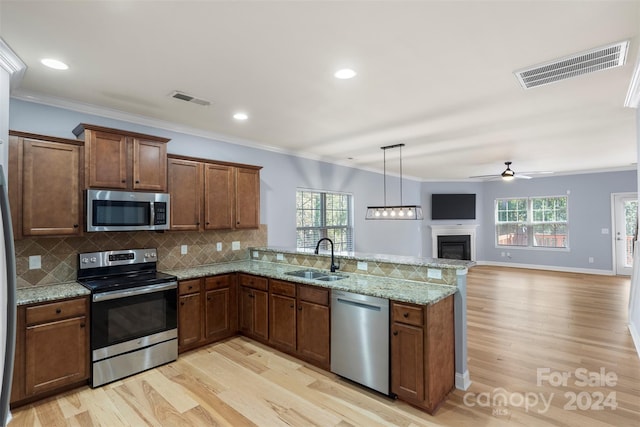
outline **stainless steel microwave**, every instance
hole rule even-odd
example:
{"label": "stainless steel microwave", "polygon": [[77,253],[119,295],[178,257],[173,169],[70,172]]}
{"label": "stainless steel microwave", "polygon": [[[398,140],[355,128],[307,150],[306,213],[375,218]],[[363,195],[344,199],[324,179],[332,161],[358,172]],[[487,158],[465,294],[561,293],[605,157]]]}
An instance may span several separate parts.
{"label": "stainless steel microwave", "polygon": [[123,191],[89,189],[86,194],[86,232],[111,231],[169,230],[170,198],[168,193],[161,193],[128,192]]}

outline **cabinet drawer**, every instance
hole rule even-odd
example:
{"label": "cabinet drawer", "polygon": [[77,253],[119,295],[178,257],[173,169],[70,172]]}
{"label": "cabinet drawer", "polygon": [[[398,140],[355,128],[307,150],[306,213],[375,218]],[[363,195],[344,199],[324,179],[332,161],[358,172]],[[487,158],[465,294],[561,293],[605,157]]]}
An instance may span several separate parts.
{"label": "cabinet drawer", "polygon": [[223,275],[208,277],[205,280],[205,286],[206,290],[209,290],[223,288],[230,286],[231,282],[231,276],[227,274]]}
{"label": "cabinet drawer", "polygon": [[240,274],[239,277],[240,285],[243,286],[263,290],[268,290],[268,278],[259,277],[251,275],[244,274]]}
{"label": "cabinet drawer", "polygon": [[190,279],[192,280],[187,280],[179,282],[179,295],[183,295],[195,293],[200,292],[201,286],[201,279]]}
{"label": "cabinet drawer", "polygon": [[329,305],[329,290],[322,288],[305,286],[299,285],[299,296],[300,300],[314,303],[327,306]]}
{"label": "cabinet drawer", "polygon": [[26,323],[29,325],[46,322],[55,321],[61,319],[82,315],[86,315],[86,299],[84,298],[70,300],[57,302],[56,302],[29,307],[26,308]]}
{"label": "cabinet drawer", "polygon": [[394,301],[392,308],[392,321],[402,323],[419,326],[423,326],[424,322],[423,321],[424,317],[423,307],[419,306],[400,303],[395,303]]}
{"label": "cabinet drawer", "polygon": [[270,280],[269,283],[271,293],[276,294],[282,295],[284,296],[295,297],[296,293],[296,285],[293,283],[276,280]]}

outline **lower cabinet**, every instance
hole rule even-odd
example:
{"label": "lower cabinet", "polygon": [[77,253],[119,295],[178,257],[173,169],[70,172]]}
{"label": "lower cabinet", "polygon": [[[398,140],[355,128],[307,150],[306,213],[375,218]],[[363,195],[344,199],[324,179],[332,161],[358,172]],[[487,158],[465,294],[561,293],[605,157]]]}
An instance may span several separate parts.
{"label": "lower cabinet", "polygon": [[303,285],[298,285],[298,316],[297,320],[298,346],[297,352],[301,358],[310,362],[326,370],[330,370],[330,326],[329,289]]}
{"label": "lower cabinet", "polygon": [[297,347],[297,338],[296,334],[297,330],[296,315],[297,310],[296,293],[296,284],[277,280],[269,280],[269,344],[280,350],[291,353],[295,352]]}
{"label": "lower cabinet", "polygon": [[236,274],[221,275],[180,281],[178,293],[178,336],[179,352],[189,350],[211,342],[235,335],[238,329]]}
{"label": "lower cabinet", "polygon": [[240,331],[247,336],[256,339],[260,341],[267,342],[269,338],[269,309],[268,286],[268,279],[266,278],[240,273],[238,277],[240,288],[239,323]]}
{"label": "lower cabinet", "polygon": [[88,297],[84,297],[48,303],[18,307],[17,315],[16,348],[11,404],[32,400],[52,394],[70,387],[86,383],[89,377],[89,348]]}
{"label": "lower cabinet", "polygon": [[450,296],[432,305],[424,306],[391,301],[391,390],[398,398],[421,408],[430,413],[434,412],[454,387],[455,369],[453,296]]}

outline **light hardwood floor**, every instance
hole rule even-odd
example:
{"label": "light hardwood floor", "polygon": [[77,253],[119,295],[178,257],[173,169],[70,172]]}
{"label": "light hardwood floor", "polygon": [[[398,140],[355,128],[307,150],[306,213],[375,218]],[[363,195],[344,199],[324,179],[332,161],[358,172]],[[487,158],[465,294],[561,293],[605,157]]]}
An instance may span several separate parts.
{"label": "light hardwood floor", "polygon": [[[13,411],[14,418],[9,427],[30,426],[263,426],[390,426],[492,426],[511,425],[534,426],[640,426],[640,362],[626,325],[629,285],[628,278],[477,266],[471,269],[468,278],[468,354],[472,385],[468,391],[455,390],[433,417],[405,404],[365,390],[349,382],[247,339],[239,337],[182,355],[178,361],[97,389],[85,387]],[[585,376],[590,377],[589,385],[583,384]],[[562,385],[561,376],[569,376]]]}

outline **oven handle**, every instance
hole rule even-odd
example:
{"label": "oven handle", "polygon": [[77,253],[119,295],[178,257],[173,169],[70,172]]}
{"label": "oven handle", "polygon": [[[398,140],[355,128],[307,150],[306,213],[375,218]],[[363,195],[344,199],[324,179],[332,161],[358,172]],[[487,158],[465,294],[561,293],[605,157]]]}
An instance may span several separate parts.
{"label": "oven handle", "polygon": [[139,295],[163,291],[177,288],[177,281],[173,281],[160,284],[133,288],[120,291],[115,291],[93,294],[92,299],[93,302],[97,302]]}

